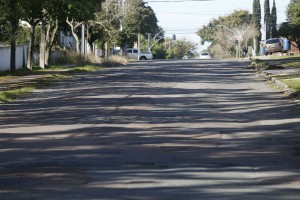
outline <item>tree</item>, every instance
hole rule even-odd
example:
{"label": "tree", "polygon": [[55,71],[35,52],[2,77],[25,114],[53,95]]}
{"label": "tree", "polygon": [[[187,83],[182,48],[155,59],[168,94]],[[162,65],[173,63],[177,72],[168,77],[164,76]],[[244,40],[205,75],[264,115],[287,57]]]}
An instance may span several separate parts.
{"label": "tree", "polygon": [[27,22],[30,26],[30,36],[28,52],[27,67],[28,69],[32,69],[33,63],[32,58],[33,60],[33,55],[36,27],[41,21],[44,18],[42,10],[43,10],[43,6],[45,2],[44,0],[33,0],[29,1],[24,1],[22,5],[22,6],[24,10],[24,15],[22,19]]}
{"label": "tree", "polygon": [[100,5],[99,0],[88,0],[90,1],[83,0],[79,0],[75,1],[71,0],[65,0],[68,2],[68,6],[65,12],[67,16],[66,21],[69,26],[70,26],[71,32],[73,36],[76,41],[76,49],[77,53],[80,53],[80,42],[78,30],[83,24],[88,22],[89,20],[93,20],[94,14],[95,13],[100,10]]}
{"label": "tree", "polygon": [[165,47],[162,43],[161,43],[154,45],[151,51],[152,55],[153,53],[153,58],[156,59],[166,59],[167,53],[167,51]]}
{"label": "tree", "polygon": [[243,10],[236,10],[231,14],[227,16],[222,17],[224,16],[217,18],[219,19],[212,19],[212,20],[208,25],[204,25],[202,28],[197,31],[197,35],[199,35],[201,40],[201,44],[203,44],[206,42],[213,42],[214,40],[214,33],[220,28],[219,25],[221,25],[231,27],[237,26],[243,24],[251,24],[252,22],[252,16],[253,15],[249,14],[249,11]]}
{"label": "tree", "polygon": [[[253,26],[252,21],[253,21],[252,16],[249,12],[244,10],[239,10],[241,11],[236,11],[230,15],[224,17],[220,17],[217,19],[213,19],[209,25],[202,28],[197,33],[201,38],[202,45],[205,41],[211,42],[211,46],[220,46],[214,50],[218,50],[222,52],[215,52],[215,54],[227,54],[227,56],[233,56],[236,51],[236,45],[234,41],[239,40],[241,45],[245,43],[245,46],[252,41],[253,37],[257,37],[258,33],[256,26]],[[252,38],[249,38],[249,32]]]}
{"label": "tree", "polygon": [[108,43],[113,44],[119,46],[124,50],[128,46],[133,46],[137,39],[139,33],[146,37],[148,33],[156,33],[158,29],[157,23],[157,19],[154,12],[150,6],[146,6],[145,2],[142,0],[136,0],[126,1],[126,4],[121,4],[119,0],[111,0],[105,2],[102,4],[103,12],[96,13],[94,23],[104,30],[102,30],[102,39],[108,40]]}
{"label": "tree", "polygon": [[169,39],[166,40],[166,42],[170,45],[167,45],[168,50],[167,51],[167,59],[181,59],[184,55],[188,55],[190,57],[195,57],[197,53],[196,52],[196,44],[190,41],[183,39],[177,40],[174,42],[173,40]]}
{"label": "tree", "polygon": [[2,27],[2,31],[5,31],[7,39],[9,39],[11,47],[10,64],[10,69],[13,73],[16,69],[16,43],[18,32],[20,27],[19,24],[20,20],[22,17],[23,13],[22,4],[22,0],[1,0],[0,3],[1,7],[2,17],[1,15],[2,21],[6,24]]}
{"label": "tree", "polygon": [[289,23],[298,24],[300,24],[300,10],[299,3],[300,5],[300,0],[292,0],[290,4],[289,4],[286,12],[288,20]]}
{"label": "tree", "polygon": [[271,23],[270,7],[269,0],[265,0],[264,5],[264,22],[266,34],[266,39],[269,39],[270,37],[270,21]]}
{"label": "tree", "polygon": [[253,9],[252,18],[252,22],[258,33],[258,34],[253,40],[254,51],[257,52],[259,51],[259,47],[258,49],[260,43],[262,34],[261,33],[261,8],[260,1],[258,0],[254,0],[253,3]]}
{"label": "tree", "polygon": [[300,14],[299,16],[300,10],[300,1],[298,0],[292,0],[287,9],[287,13],[288,21],[283,23],[280,25],[278,30],[280,35],[289,39],[294,46],[300,50]]}
{"label": "tree", "polygon": [[108,48],[110,44],[118,44],[118,45],[123,42],[120,41],[126,40],[126,34],[123,30],[123,11],[124,9],[122,4],[117,0],[111,0],[102,3],[102,11],[97,12],[96,11],[94,20],[93,20],[89,23],[92,28],[98,32],[99,35],[98,42],[101,43],[104,48],[105,56],[109,55],[108,54]]}
{"label": "tree", "polygon": [[278,36],[277,25],[277,10],[275,0],[273,0],[273,6],[271,12],[270,28],[270,37],[273,38],[277,37]]}
{"label": "tree", "polygon": [[[130,41],[129,40],[127,44],[122,44],[122,46],[131,45],[132,45],[134,41],[137,41],[137,35],[140,34],[144,35],[146,38],[148,33],[156,33],[158,29],[157,20],[156,16],[153,10],[150,6],[146,6],[145,2],[142,0],[131,0],[126,4],[125,11],[126,14],[124,20],[124,29],[127,34],[128,38],[135,39]],[[130,35],[134,35],[134,38],[130,37]]]}
{"label": "tree", "polygon": [[224,28],[218,29],[214,36],[215,40],[216,47],[211,49],[211,53],[216,57],[224,57],[228,56],[232,57],[239,56],[241,52],[241,49],[245,48],[247,49],[249,44],[252,42],[253,37],[258,37],[256,36],[260,34],[259,33],[253,24],[243,24],[238,26],[232,27],[229,28],[231,29]]}

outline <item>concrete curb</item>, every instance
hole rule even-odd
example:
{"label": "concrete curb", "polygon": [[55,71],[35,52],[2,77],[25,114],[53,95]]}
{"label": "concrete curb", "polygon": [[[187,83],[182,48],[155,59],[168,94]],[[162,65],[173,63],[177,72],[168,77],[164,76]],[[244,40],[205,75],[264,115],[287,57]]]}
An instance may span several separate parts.
{"label": "concrete curb", "polygon": [[[296,90],[293,89],[288,87],[288,85],[287,85],[281,81],[277,79],[277,78],[271,75],[272,74],[267,72],[269,71],[263,71],[263,72],[259,74],[259,76],[265,79],[270,81],[280,88],[282,88],[283,89],[285,94],[288,96],[295,98],[300,98],[300,97]],[[293,75],[291,74],[281,74],[283,75]],[[280,75],[280,74],[276,74],[279,75]]]}

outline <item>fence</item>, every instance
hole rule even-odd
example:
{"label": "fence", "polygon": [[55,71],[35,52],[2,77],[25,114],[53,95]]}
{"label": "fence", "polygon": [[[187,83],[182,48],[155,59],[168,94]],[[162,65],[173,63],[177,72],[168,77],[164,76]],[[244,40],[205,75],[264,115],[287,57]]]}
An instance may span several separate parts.
{"label": "fence", "polygon": [[[0,71],[5,71],[10,70],[10,62],[11,50],[10,46],[5,46],[7,47],[0,47]],[[27,64],[27,46],[25,45],[21,46],[17,46],[16,49],[16,69],[20,69]]]}

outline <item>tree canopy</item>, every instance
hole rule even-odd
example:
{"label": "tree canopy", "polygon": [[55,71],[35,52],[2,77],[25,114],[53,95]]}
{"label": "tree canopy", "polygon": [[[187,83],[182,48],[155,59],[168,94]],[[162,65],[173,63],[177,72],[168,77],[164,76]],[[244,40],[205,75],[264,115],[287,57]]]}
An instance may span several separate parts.
{"label": "tree canopy", "polygon": [[214,33],[219,29],[220,29],[219,25],[230,27],[238,26],[244,24],[251,24],[252,20],[252,15],[246,10],[236,10],[231,14],[226,16],[222,16],[216,19],[212,19],[210,23],[207,25],[205,25],[200,29],[197,32],[201,39],[201,43],[203,44],[206,42],[213,42],[214,40]]}
{"label": "tree canopy", "polygon": [[287,9],[286,14],[287,12],[288,21],[281,24],[278,31],[280,35],[289,39],[289,40],[294,42],[293,45],[295,45],[299,50],[300,48],[300,1],[298,0],[292,0]]}

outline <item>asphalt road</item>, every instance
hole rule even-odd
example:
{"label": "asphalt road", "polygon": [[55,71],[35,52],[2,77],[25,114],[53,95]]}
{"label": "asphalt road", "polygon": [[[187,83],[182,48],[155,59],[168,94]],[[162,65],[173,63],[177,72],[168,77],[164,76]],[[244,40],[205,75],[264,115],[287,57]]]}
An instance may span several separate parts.
{"label": "asphalt road", "polygon": [[33,93],[12,103],[0,105],[0,199],[51,200],[55,199],[72,200],[82,199],[113,200],[197,200],[205,199],[230,200],[286,200],[299,199],[300,193],[300,108],[298,103],[277,92],[262,80],[242,68],[241,62],[184,60],[169,62],[144,62],[123,67],[106,69],[99,72],[79,75],[69,80],[53,84],[47,89],[37,90]]}

